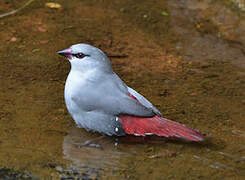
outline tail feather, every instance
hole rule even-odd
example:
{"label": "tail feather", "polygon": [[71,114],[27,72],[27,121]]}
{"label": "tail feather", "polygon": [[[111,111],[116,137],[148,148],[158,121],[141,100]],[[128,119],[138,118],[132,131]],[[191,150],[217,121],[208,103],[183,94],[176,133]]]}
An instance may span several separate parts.
{"label": "tail feather", "polygon": [[158,136],[162,136],[168,138],[177,138],[186,140],[199,142],[204,140],[204,137],[199,131],[191,129],[177,122],[172,121],[158,116],[155,116],[151,118],[147,118],[131,116],[127,115],[121,115],[120,118],[122,121],[123,126],[126,133],[127,134],[142,136],[153,134]]}

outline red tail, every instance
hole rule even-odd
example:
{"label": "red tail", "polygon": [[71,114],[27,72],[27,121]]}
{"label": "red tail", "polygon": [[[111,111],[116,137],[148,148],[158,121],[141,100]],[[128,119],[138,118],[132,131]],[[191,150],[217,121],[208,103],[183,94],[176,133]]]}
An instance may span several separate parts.
{"label": "red tail", "polygon": [[122,115],[120,116],[119,116],[122,121],[123,126],[126,133],[127,134],[129,134],[141,136],[152,135],[152,134],[169,138],[178,138],[190,141],[194,141],[198,142],[204,140],[204,136],[199,132],[195,130],[188,128],[181,124],[158,116],[155,116],[151,118],[147,118],[131,116]]}

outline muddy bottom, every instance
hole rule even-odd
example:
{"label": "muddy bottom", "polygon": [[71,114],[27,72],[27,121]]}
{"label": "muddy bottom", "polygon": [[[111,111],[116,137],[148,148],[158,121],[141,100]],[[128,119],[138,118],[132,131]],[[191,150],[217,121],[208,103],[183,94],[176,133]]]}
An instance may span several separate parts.
{"label": "muddy bottom", "polygon": [[[245,30],[244,7],[242,1],[221,1],[203,0],[195,2],[188,0],[155,1],[107,0],[101,1],[97,0],[71,1],[59,0],[54,2],[61,4],[61,8],[53,9],[44,5],[46,1],[36,0],[27,7],[14,15],[0,19],[0,157],[0,178],[53,179],[70,179],[74,178],[87,179],[208,179],[243,179],[245,175],[245,68]],[[64,102],[63,93],[65,81],[70,68],[69,62],[57,55],[56,51],[80,42],[91,44],[100,48],[110,56],[114,70],[126,83],[149,99],[162,113],[165,117],[187,125],[204,133],[206,137],[206,141],[200,144],[151,138],[126,138],[106,137],[77,128],[67,111]],[[0,2],[0,14],[15,9],[23,5],[25,1],[9,1],[5,0]],[[80,145],[89,140],[94,140],[94,146],[86,147]]]}

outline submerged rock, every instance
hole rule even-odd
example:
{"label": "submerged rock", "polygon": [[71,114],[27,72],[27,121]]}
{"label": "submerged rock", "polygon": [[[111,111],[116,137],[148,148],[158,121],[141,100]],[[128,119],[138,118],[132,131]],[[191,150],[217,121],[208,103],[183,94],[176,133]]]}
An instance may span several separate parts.
{"label": "submerged rock", "polygon": [[38,180],[39,178],[34,175],[33,175],[26,171],[16,170],[11,168],[7,168],[3,167],[5,168],[0,168],[0,179],[10,180],[19,179],[23,179]]}

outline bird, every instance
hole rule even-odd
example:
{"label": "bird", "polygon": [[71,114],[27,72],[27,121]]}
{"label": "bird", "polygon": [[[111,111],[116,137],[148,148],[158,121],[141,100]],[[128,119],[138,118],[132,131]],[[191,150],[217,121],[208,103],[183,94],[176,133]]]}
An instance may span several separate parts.
{"label": "bird", "polygon": [[204,136],[200,131],[192,129],[180,123],[164,118],[159,110],[149,101],[142,95],[124,83],[120,78],[113,70],[109,59],[103,51],[89,44],[79,43],[80,44],[75,44],[66,49],[57,52],[58,54],[63,56],[68,59],[71,65],[71,68],[66,80],[64,93],[65,103],[69,113],[79,128],[83,128],[89,131],[97,132],[109,136],[146,136],[153,135],[163,137],[169,139],[177,139],[194,142],[200,142],[204,140]]}

